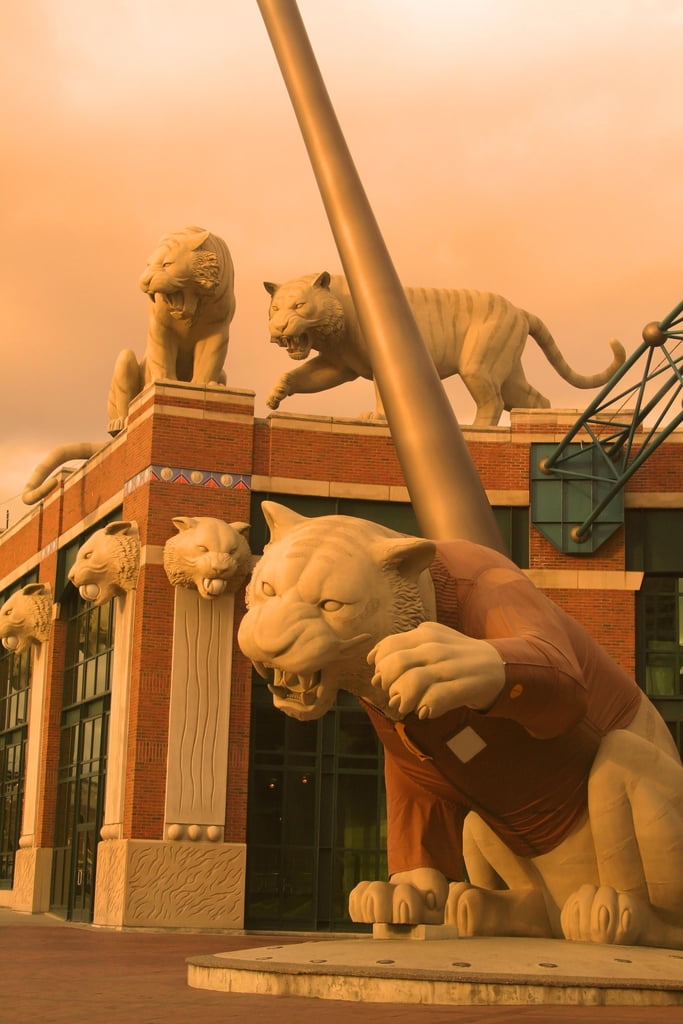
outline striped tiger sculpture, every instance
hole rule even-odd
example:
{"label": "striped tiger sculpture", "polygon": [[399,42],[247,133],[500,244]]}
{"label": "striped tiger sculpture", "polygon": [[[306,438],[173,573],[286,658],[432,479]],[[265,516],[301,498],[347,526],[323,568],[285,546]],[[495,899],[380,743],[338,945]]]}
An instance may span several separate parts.
{"label": "striped tiger sculpture", "polygon": [[[505,409],[550,407],[549,401],[527,381],[520,359],[528,335],[532,336],[558,374],[575,388],[590,389],[603,385],[626,360],[622,344],[612,339],[613,360],[601,373],[582,375],[570,367],[544,323],[536,316],[517,307],[503,297],[489,292],[427,288],[406,288],[406,293],[421,333],[441,380],[459,374],[476,404],[475,426],[496,426]],[[302,364],[280,376],[266,402],[274,410],[287,397],[295,394],[320,392],[360,377],[373,380],[371,359],[345,279],[325,272],[318,275],[307,275],[280,285],[263,282],[271,298],[269,313],[270,341],[286,349],[290,358]],[[385,419],[379,391],[375,410],[362,418]],[[308,358],[313,349],[318,355]]]}

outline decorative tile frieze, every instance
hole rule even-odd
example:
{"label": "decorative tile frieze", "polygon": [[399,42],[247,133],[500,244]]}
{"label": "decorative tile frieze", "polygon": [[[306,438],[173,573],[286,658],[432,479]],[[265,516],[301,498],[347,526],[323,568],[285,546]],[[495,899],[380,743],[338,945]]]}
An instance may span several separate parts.
{"label": "decorative tile frieze", "polygon": [[150,465],[131,478],[124,485],[124,496],[129,494],[152,481],[233,490],[251,491],[251,474],[241,474],[223,473],[187,468],[179,468],[166,465]]}

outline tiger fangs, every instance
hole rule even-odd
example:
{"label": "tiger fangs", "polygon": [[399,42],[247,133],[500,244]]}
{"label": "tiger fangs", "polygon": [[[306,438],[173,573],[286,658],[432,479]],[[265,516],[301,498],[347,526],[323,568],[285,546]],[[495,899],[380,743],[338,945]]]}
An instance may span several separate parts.
{"label": "tiger fangs", "polygon": [[275,668],[274,673],[274,682],[268,684],[269,691],[280,700],[291,700],[308,707],[313,705],[323,696],[324,690],[322,683],[322,674],[321,670],[305,673],[296,673],[288,672]]}

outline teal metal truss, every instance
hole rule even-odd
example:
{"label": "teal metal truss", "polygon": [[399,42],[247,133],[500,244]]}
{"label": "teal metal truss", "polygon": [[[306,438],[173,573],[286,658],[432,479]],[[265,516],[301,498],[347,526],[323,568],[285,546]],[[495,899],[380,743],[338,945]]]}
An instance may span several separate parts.
{"label": "teal metal truss", "polygon": [[[613,376],[559,444],[531,444],[530,482],[532,523],[563,553],[590,554],[599,548],[623,523],[623,488],[634,473],[683,421],[683,412],[675,410],[683,387],[683,353],[675,354],[683,337],[683,301],[662,322],[650,322],[643,330],[643,342]],[[624,378],[638,363],[642,363],[641,380],[620,390]]]}

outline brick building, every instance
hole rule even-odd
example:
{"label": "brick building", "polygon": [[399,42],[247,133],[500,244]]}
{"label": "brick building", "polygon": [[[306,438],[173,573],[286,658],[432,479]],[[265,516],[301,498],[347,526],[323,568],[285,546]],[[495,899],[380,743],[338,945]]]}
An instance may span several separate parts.
{"label": "brick building", "polygon": [[[206,516],[251,523],[251,550],[259,553],[267,537],[259,501],[276,499],[307,515],[339,512],[374,519],[405,532],[418,532],[388,429],[377,424],[284,414],[255,420],[251,392],[166,384],[149,386],[133,403],[126,429],[73,474],[61,473],[57,488],[0,537],[0,604],[19,589],[36,582],[50,586],[48,636],[25,652],[0,654],[0,905],[114,926],[158,927],[340,929],[348,926],[343,895],[356,880],[384,873],[382,754],[364,715],[349,696],[318,723],[301,724],[274,711],[266,688],[237,649],[234,638],[243,606],[243,590],[211,602],[169,582],[162,561],[174,516]],[[529,473],[531,444],[558,442],[577,416],[571,411],[538,410],[512,414],[511,425],[463,432],[513,558],[546,593],[586,626],[655,699],[680,746],[683,736],[683,531],[681,527],[683,436],[676,431],[626,486],[624,524],[592,554],[562,554],[530,521]],[[66,575],[84,539],[109,521],[136,522],[141,542],[137,588],[98,607],[84,601]]]}

